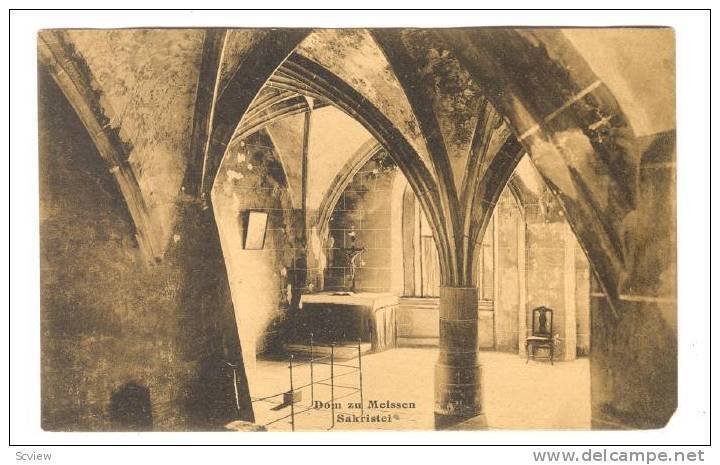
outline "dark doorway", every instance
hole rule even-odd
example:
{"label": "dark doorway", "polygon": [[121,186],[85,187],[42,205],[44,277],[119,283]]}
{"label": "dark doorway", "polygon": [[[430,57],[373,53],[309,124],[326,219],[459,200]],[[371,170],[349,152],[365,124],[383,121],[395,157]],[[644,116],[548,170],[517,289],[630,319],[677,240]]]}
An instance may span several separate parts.
{"label": "dark doorway", "polygon": [[114,426],[113,430],[138,431],[148,431],[153,429],[153,422],[149,388],[138,384],[134,382],[130,382],[120,387],[113,392],[111,397],[110,416]]}

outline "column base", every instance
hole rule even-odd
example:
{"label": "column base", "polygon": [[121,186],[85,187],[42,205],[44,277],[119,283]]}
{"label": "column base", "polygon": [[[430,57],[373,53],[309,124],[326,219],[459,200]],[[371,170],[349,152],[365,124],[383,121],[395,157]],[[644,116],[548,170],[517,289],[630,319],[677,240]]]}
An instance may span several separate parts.
{"label": "column base", "polygon": [[462,419],[467,419],[482,414],[481,377],[481,365],[467,366],[458,366],[448,365],[438,362],[435,369],[435,413],[444,417],[456,417]]}
{"label": "column base", "polygon": [[488,429],[487,420],[484,413],[469,417],[462,417],[435,413],[435,430],[460,431],[471,431],[484,430]]}

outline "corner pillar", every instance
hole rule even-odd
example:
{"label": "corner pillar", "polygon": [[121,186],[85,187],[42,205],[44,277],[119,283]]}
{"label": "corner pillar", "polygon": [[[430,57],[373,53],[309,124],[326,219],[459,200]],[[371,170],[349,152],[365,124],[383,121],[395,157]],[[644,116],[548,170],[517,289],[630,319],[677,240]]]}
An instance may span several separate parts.
{"label": "corner pillar", "polygon": [[517,235],[518,239],[517,246],[518,278],[519,299],[518,314],[518,354],[522,357],[526,357],[526,340],[528,336],[527,313],[527,267],[526,224],[524,216],[518,221],[517,228]]}
{"label": "corner pillar", "polygon": [[305,272],[304,287],[312,292],[324,289],[324,275],[327,264],[327,259],[324,247],[325,238],[321,237],[320,233],[317,227],[313,226],[306,230],[305,250]]}
{"label": "corner pillar", "polygon": [[576,283],[575,248],[576,240],[573,232],[569,224],[565,224],[565,231],[564,286],[564,337],[563,360],[575,360],[577,355],[577,317],[576,294]]}

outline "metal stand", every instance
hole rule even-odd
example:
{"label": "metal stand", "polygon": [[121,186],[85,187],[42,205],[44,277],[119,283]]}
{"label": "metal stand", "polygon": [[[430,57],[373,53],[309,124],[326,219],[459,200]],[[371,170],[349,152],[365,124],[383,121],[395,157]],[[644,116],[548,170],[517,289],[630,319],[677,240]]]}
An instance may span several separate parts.
{"label": "metal stand", "polygon": [[[263,402],[275,404],[279,410],[289,405],[290,413],[275,419],[265,424],[267,426],[287,419],[294,433],[296,425],[296,416],[315,409],[315,385],[329,386],[330,390],[330,406],[331,420],[329,429],[333,429],[335,425],[335,407],[336,401],[355,394],[359,394],[361,415],[364,411],[364,404],[362,370],[362,357],[361,340],[357,344],[357,365],[346,363],[336,363],[336,344],[316,345],[311,334],[310,339],[310,359],[303,362],[297,363],[294,356],[290,354],[288,367],[289,371],[289,391],[283,392],[260,398],[252,399],[253,404]],[[296,394],[307,388],[310,392],[310,405],[296,412]],[[309,367],[310,381],[303,385],[295,386],[296,370],[306,365]],[[324,365],[329,366],[331,376],[315,380],[315,369],[317,365]],[[358,373],[357,385],[347,384],[338,384],[335,379],[355,373]],[[316,347],[329,347],[330,355],[315,357]],[[344,389],[349,392],[336,397],[335,389]],[[342,373],[336,374],[336,368],[350,369]],[[274,398],[281,398],[281,402],[273,401]]]}

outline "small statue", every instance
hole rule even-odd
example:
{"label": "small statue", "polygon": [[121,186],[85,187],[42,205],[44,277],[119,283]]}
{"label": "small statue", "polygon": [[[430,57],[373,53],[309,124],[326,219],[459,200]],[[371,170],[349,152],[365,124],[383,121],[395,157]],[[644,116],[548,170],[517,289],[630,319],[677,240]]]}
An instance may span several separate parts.
{"label": "small statue", "polygon": [[345,252],[347,260],[350,265],[350,275],[351,281],[350,292],[355,293],[356,287],[356,270],[358,263],[357,263],[360,256],[366,249],[365,247],[357,247],[355,243],[356,241],[356,237],[354,232],[348,233],[351,238],[351,247],[341,249]]}

